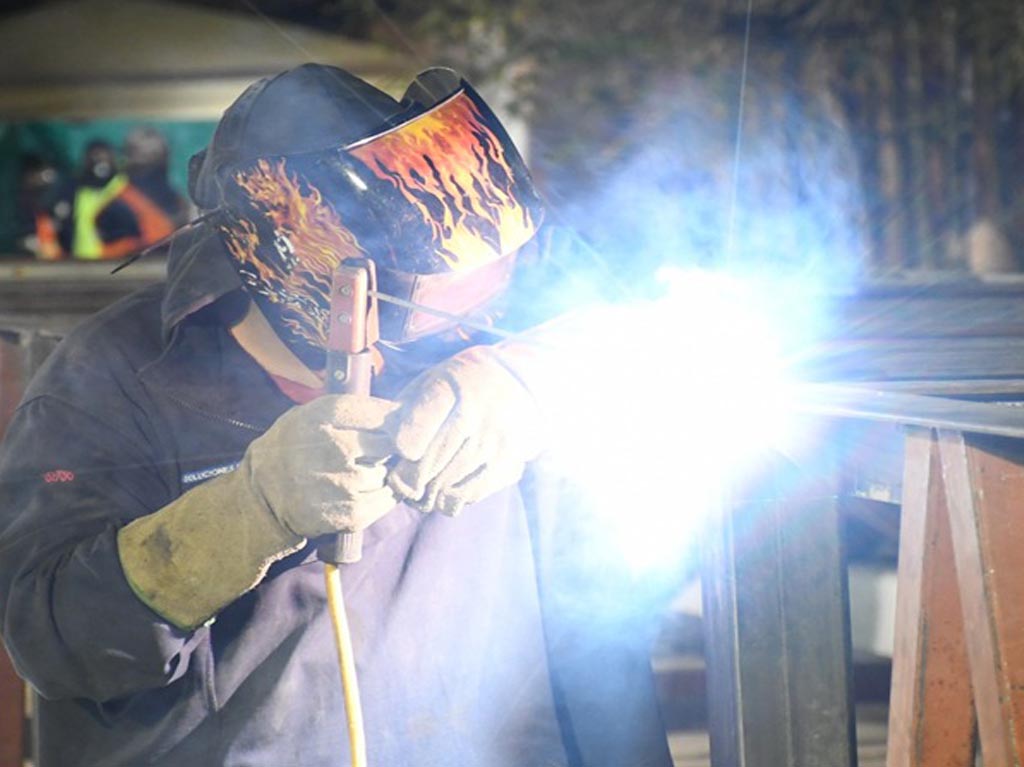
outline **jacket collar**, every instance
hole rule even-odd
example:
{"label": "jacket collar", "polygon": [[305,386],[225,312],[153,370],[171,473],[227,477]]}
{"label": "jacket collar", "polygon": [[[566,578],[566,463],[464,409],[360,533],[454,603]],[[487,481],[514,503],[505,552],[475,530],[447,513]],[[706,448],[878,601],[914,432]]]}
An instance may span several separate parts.
{"label": "jacket collar", "polygon": [[213,315],[199,311],[243,286],[216,228],[205,222],[192,228],[180,230],[169,244],[166,285],[161,306],[161,317],[164,348],[159,358],[139,372],[142,380],[187,408],[256,431],[265,430],[290,404],[267,375],[237,343]]}
{"label": "jacket collar", "polygon": [[161,356],[140,371],[140,378],[146,386],[162,394],[185,408],[250,431],[263,432],[293,403],[286,398],[268,375],[238,344],[223,325],[195,318],[181,322],[173,329],[170,343],[166,345]]}
{"label": "jacket collar", "polygon": [[192,228],[183,230],[171,239],[168,252],[167,283],[162,306],[162,328],[165,342],[169,341],[175,328],[185,318],[231,292],[242,288],[242,283],[218,231],[206,221]]}

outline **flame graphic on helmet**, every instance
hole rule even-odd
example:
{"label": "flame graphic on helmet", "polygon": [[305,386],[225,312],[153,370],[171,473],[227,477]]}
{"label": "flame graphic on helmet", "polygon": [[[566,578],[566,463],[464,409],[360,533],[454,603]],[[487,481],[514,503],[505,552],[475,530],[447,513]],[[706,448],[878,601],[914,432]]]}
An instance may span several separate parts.
{"label": "flame graphic on helmet", "polygon": [[227,247],[239,264],[243,277],[255,291],[269,302],[287,329],[316,346],[325,346],[328,337],[329,297],[333,271],[345,259],[364,255],[354,236],[342,223],[336,212],[315,187],[300,182],[298,176],[289,173],[284,158],[273,160],[260,160],[249,170],[235,174],[235,180],[274,229],[274,244],[277,258],[271,261],[260,255],[259,248],[261,241],[256,225],[245,218],[234,218],[230,226],[222,227]]}
{"label": "flame graphic on helmet", "polygon": [[435,109],[392,131],[349,149],[350,154],[364,162],[378,178],[390,182],[422,216],[433,231],[433,249],[451,270],[474,269],[511,252],[531,238],[537,227],[530,210],[518,196],[513,172],[502,143],[470,96],[463,90]]}

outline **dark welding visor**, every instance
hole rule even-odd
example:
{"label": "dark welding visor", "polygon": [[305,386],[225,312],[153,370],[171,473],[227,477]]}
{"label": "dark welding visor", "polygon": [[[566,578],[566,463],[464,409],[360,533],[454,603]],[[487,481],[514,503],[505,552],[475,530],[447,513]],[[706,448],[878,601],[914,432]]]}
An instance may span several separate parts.
{"label": "dark welding visor", "polygon": [[[222,230],[229,250],[253,298],[284,339],[299,350],[325,347],[332,270],[348,258],[370,258],[376,265],[380,290],[458,316],[475,310],[502,291],[508,282],[515,251],[533,236],[542,218],[542,206],[520,155],[500,123],[476,92],[451,70],[429,70],[414,81],[403,100],[403,109],[381,132],[357,142],[326,151],[260,158],[235,169],[226,183]],[[381,307],[381,331],[384,339],[401,343],[451,326],[434,315],[416,315],[404,308],[384,303]]]}

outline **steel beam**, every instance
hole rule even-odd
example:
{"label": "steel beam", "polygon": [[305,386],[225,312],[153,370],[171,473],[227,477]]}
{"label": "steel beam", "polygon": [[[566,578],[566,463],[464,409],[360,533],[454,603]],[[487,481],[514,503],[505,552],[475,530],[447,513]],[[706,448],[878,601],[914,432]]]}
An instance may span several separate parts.
{"label": "steel beam", "polygon": [[751,499],[723,505],[731,512],[720,514],[708,539],[703,582],[709,721],[713,767],[850,767],[856,763],[852,700],[849,610],[845,565],[839,533],[839,505],[834,486],[834,464],[818,455],[812,466],[777,465],[769,469],[770,482],[757,484]]}
{"label": "steel beam", "polygon": [[789,404],[794,413],[865,420],[1019,438],[1024,438],[1024,408],[924,395],[847,385],[821,384],[802,384],[791,388]]}

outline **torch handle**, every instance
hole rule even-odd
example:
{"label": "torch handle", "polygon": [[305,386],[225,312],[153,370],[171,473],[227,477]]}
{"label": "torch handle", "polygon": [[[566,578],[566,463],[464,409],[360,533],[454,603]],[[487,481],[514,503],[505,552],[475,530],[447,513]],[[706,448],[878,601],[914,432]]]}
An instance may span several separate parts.
{"label": "torch handle", "polygon": [[[371,345],[376,339],[376,306],[368,293],[375,282],[372,261],[356,263],[346,263],[336,269],[333,278],[327,358],[327,390],[331,393],[370,394],[373,374]],[[346,564],[357,562],[362,558],[363,532],[354,531],[339,534],[317,548],[318,558],[325,563]]]}
{"label": "torch handle", "polygon": [[360,561],[362,557],[363,535],[362,531],[355,531],[336,534],[330,541],[320,545],[317,549],[317,556],[320,561],[338,565],[354,563]]}
{"label": "torch handle", "polygon": [[[370,393],[370,383],[372,379],[372,353],[368,349],[356,354],[343,354],[343,360],[332,360],[332,353],[328,353],[328,372],[330,380],[328,390],[334,393]],[[338,534],[317,548],[318,557],[321,561],[336,564],[350,564],[360,561],[362,554],[363,535],[361,531],[353,531]]]}

